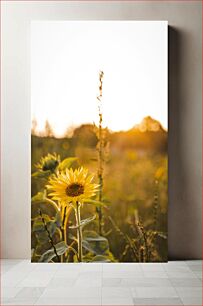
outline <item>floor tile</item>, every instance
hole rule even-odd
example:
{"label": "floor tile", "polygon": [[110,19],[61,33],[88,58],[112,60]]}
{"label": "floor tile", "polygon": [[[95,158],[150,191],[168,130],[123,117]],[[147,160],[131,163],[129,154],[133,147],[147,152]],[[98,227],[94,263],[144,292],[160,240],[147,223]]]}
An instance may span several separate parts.
{"label": "floor tile", "polygon": [[172,286],[170,280],[168,279],[150,278],[138,278],[132,279],[134,278],[130,278],[128,279],[123,279],[121,283],[123,284],[127,284],[124,286],[133,287],[170,287]]}
{"label": "floor tile", "polygon": [[156,274],[155,271],[143,271],[143,276],[146,278],[168,278],[168,276],[166,272],[164,271],[156,271]]}
{"label": "floor tile", "polygon": [[13,268],[13,265],[3,265],[1,268],[1,272],[0,270],[1,274],[3,274],[7,272]]}
{"label": "floor tile", "polygon": [[78,278],[83,279],[97,279],[95,278],[99,279],[97,278],[101,279],[102,277],[102,272],[98,271],[86,271],[84,272],[80,272],[78,276]]}
{"label": "floor tile", "polygon": [[189,306],[203,305],[203,302],[201,297],[189,297],[191,298],[186,297],[182,297],[181,299],[183,303],[183,305],[191,305]]}
{"label": "floor tile", "polygon": [[143,271],[148,272],[159,272],[163,271],[164,273],[164,268],[162,264],[160,263],[146,263],[148,264],[143,264],[141,267]]}
{"label": "floor tile", "polygon": [[161,305],[163,306],[168,305],[173,306],[179,305],[183,305],[183,302],[178,298],[134,298],[134,305],[148,305],[152,306]]}
{"label": "floor tile", "polygon": [[1,290],[1,297],[4,298],[12,298],[16,296],[21,289],[22,288],[10,287],[2,287]]}
{"label": "floor tile", "polygon": [[79,275],[80,271],[78,270],[70,269],[72,270],[66,269],[59,269],[55,274],[54,276],[60,278],[72,278],[70,279],[77,278]]}
{"label": "floor tile", "polygon": [[103,277],[106,278],[138,278],[138,277],[142,278],[144,274],[143,275],[143,271],[133,271],[131,270],[127,271],[123,270],[117,271],[113,271],[109,270],[111,271],[103,271]]}
{"label": "floor tile", "polygon": [[202,260],[187,260],[185,261],[187,265],[191,266],[192,265],[202,265]]}
{"label": "floor tile", "polygon": [[168,266],[164,266],[163,269],[167,272],[185,272],[190,273],[191,271],[191,269],[186,265],[166,265]]}
{"label": "floor tile", "polygon": [[193,271],[194,274],[197,278],[202,279],[202,272],[199,272]]}
{"label": "floor tile", "polygon": [[106,305],[111,306],[115,305],[116,306],[127,306],[134,305],[133,299],[130,297],[123,298],[119,297],[120,298],[116,297],[115,298],[105,297],[107,298],[102,298],[102,305]]}
{"label": "floor tile", "polygon": [[179,296],[182,297],[189,297],[187,298],[196,297],[202,297],[202,287],[177,287],[176,290]]}
{"label": "floor tile", "polygon": [[85,298],[90,297],[94,298],[98,298],[101,297],[101,288],[96,288],[96,286],[93,290],[91,287],[75,287],[69,288],[70,287],[66,288],[50,289],[45,289],[45,290],[42,295],[42,297],[53,298],[68,298],[66,297],[73,298],[78,298],[76,297]]}
{"label": "floor tile", "polygon": [[84,305],[134,305],[154,305],[182,305],[202,305],[201,299],[202,291],[202,261],[175,261],[167,263],[139,263],[135,264],[131,263],[123,264],[85,264],[81,263],[77,264],[46,264],[32,263],[28,260],[1,260],[2,270],[2,294],[4,294],[3,305]]}
{"label": "floor tile", "polygon": [[30,297],[28,298],[14,298],[10,299],[7,301],[6,301],[4,305],[14,305],[12,306],[16,305],[14,306],[19,305],[24,305],[28,306],[33,305],[35,304],[38,298],[34,297]]}
{"label": "floor tile", "polygon": [[42,264],[35,264],[35,267],[33,271],[38,272],[47,272],[45,273],[50,272],[54,272],[58,271],[60,267],[59,264],[55,263],[57,264],[44,263],[40,263]]}
{"label": "floor tile", "polygon": [[123,279],[121,278],[103,278],[102,281],[102,287],[122,287]]}
{"label": "floor tile", "polygon": [[73,298],[69,297],[63,298],[49,298],[41,297],[40,300],[39,298],[35,304],[36,305],[51,305],[55,306],[62,305],[72,305],[70,306],[76,305],[80,306],[84,305],[85,306],[89,305],[100,306],[101,304],[101,298],[92,298],[88,297],[84,298],[78,297]]}
{"label": "floor tile", "polygon": [[113,272],[118,272],[118,273],[123,271],[128,272],[134,272],[132,273],[138,272],[142,272],[142,267],[140,263],[113,263],[109,264],[103,264],[103,272],[110,272],[115,273]]}
{"label": "floor tile", "polygon": [[202,272],[202,265],[201,264],[199,265],[193,265],[189,266],[190,270],[193,271],[198,272]]}
{"label": "floor tile", "polygon": [[152,287],[138,287],[135,289],[137,296],[137,297],[146,298],[151,298],[168,297],[172,298],[175,297],[179,297],[176,291],[173,287],[158,287],[160,288]]}
{"label": "floor tile", "polygon": [[200,287],[202,283],[200,279],[196,278],[188,278],[190,279],[185,278],[181,279],[182,278],[171,278],[170,281],[173,287]]}
{"label": "floor tile", "polygon": [[82,279],[78,278],[75,282],[75,286],[78,287],[90,287],[94,288],[97,287],[101,287],[102,285],[102,278],[97,278],[93,279],[95,278],[90,279],[92,278]]}
{"label": "floor tile", "polygon": [[16,264],[12,269],[3,274],[1,279],[4,287],[13,287],[19,284],[20,280],[21,281],[33,271],[34,267],[29,264],[27,264],[23,262]]}
{"label": "floor tile", "polygon": [[184,261],[179,260],[175,261],[176,260],[172,261],[169,261],[165,263],[162,263],[162,266],[181,266],[179,265],[183,266],[186,266],[187,265],[186,261],[182,260]]}
{"label": "floor tile", "polygon": [[20,282],[19,282],[17,286],[22,287],[46,287],[55,274],[55,272],[51,272],[47,271],[46,273],[44,272],[39,272],[33,271],[35,272],[32,272]]}
{"label": "floor tile", "polygon": [[130,288],[118,287],[103,287],[102,290],[102,298],[127,298],[131,296],[131,292]]}
{"label": "floor tile", "polygon": [[86,272],[84,271],[91,272],[102,272],[102,270],[103,264],[101,263],[85,263],[81,264],[81,272]]}
{"label": "floor tile", "polygon": [[60,263],[58,268],[57,271],[57,272],[61,273],[59,272],[64,272],[68,274],[71,273],[78,273],[82,271],[82,264],[80,263],[74,263],[76,264],[70,263]]}
{"label": "floor tile", "polygon": [[6,275],[2,275],[1,279],[3,286],[8,287],[14,287],[27,276],[27,272],[24,272],[16,274],[10,273],[10,271],[8,271],[8,272],[4,274]]}
{"label": "floor tile", "polygon": [[197,278],[197,276],[192,271],[190,272],[182,272],[178,271],[168,272],[167,270],[167,274],[169,278],[182,278],[180,279],[187,278]]}
{"label": "floor tile", "polygon": [[35,297],[39,298],[42,294],[44,292],[45,288],[39,287],[23,287],[25,288],[20,288],[20,291],[17,293],[16,298],[35,298]]}
{"label": "floor tile", "polygon": [[53,279],[51,279],[47,286],[47,288],[64,288],[71,287],[75,285],[77,279],[75,278],[64,278],[66,277],[61,278],[57,277],[53,277]]}

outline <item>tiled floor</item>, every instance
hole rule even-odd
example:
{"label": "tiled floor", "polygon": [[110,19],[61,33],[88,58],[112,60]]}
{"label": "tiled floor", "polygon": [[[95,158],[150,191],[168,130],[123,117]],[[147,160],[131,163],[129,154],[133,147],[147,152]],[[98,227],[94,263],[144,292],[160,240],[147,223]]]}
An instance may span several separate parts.
{"label": "tiled floor", "polygon": [[43,264],[31,263],[27,260],[1,260],[1,281],[2,287],[1,294],[2,298],[1,305],[107,305],[194,305],[202,305],[202,261],[184,261],[164,263],[134,264]]}

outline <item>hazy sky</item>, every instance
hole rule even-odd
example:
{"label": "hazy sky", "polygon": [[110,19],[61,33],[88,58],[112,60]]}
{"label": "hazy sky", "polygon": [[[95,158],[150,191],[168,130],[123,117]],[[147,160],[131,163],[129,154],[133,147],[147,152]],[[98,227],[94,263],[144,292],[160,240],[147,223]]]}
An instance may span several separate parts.
{"label": "hazy sky", "polygon": [[43,130],[45,121],[49,120],[52,125],[57,136],[61,136],[68,127],[98,121],[97,104],[99,71],[104,70],[103,89],[103,110],[104,124],[114,131],[121,130],[126,130],[138,123],[146,116],[150,115],[157,120],[167,129],[167,22],[162,21],[42,21],[33,21],[31,27],[31,91],[32,117],[38,121],[38,130]]}

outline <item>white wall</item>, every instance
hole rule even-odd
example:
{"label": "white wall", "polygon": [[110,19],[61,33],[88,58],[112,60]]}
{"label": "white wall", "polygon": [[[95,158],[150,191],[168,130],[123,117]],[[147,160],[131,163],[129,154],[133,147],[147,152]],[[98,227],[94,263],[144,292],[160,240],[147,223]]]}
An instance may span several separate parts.
{"label": "white wall", "polygon": [[169,258],[200,258],[202,253],[201,244],[201,117],[201,2],[142,1],[104,2],[38,1],[5,1],[1,3],[2,9],[2,121],[2,179],[1,234],[2,258],[30,258],[30,105],[30,20],[76,20],[80,19],[89,20],[99,19],[114,20],[169,20],[169,110],[169,152],[170,156],[169,167]]}

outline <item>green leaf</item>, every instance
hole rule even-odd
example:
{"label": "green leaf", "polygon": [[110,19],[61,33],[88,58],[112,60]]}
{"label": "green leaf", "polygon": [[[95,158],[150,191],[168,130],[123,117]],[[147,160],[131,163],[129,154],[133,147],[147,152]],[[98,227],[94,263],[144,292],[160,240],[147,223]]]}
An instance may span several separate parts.
{"label": "green leaf", "polygon": [[46,193],[44,192],[45,193],[41,192],[38,192],[37,195],[33,196],[31,199],[31,204],[48,204],[52,206],[55,210],[57,212],[59,212],[59,209],[56,203],[50,199],[49,200],[46,196]]}
{"label": "green leaf", "polygon": [[31,177],[38,179],[38,178],[45,179],[47,178],[52,174],[51,171],[47,170],[48,171],[37,171],[32,174]]}
{"label": "green leaf", "polygon": [[56,223],[54,222],[56,221],[50,221],[48,222],[47,223],[47,227],[49,232],[52,237],[56,231],[57,227]]}
{"label": "green leaf", "polygon": [[45,226],[42,219],[42,217],[45,221],[47,223],[51,221],[52,221],[50,217],[48,215],[44,214],[41,215],[43,216],[37,216],[34,220],[33,226],[32,228],[33,232],[39,232],[47,230],[45,228]]}
{"label": "green leaf", "polygon": [[60,242],[55,245],[56,249],[58,255],[62,255],[67,251],[68,247],[64,241],[62,241]]}
{"label": "green leaf", "polygon": [[[56,258],[56,255],[53,248],[47,251],[40,257],[39,262],[50,262],[55,256]],[[55,245],[56,251],[59,256],[64,254],[67,251],[68,247],[64,241],[63,241],[61,242],[60,242]]]}
{"label": "green leaf", "polygon": [[40,244],[44,244],[48,242],[49,240],[49,239],[48,235],[46,231],[42,232],[36,232],[35,234],[37,239]]}
{"label": "green leaf", "polygon": [[96,237],[88,237],[87,236],[86,241],[91,242],[98,242],[96,241],[101,242],[105,242],[108,240],[104,237],[100,236]]}
{"label": "green leaf", "polygon": [[92,247],[89,243],[88,241],[84,240],[82,242],[82,247],[86,250],[94,254],[97,254],[96,250],[93,248]]}
{"label": "green leaf", "polygon": [[106,238],[99,235],[94,231],[84,231],[83,234],[83,247],[90,252],[96,255],[102,255],[109,250],[109,244],[107,239]]}
{"label": "green leaf", "polygon": [[47,251],[43,254],[42,255],[39,260],[39,262],[50,262],[56,255],[53,249],[51,249]]}
{"label": "green leaf", "polygon": [[41,210],[42,214],[48,214],[52,220],[55,220],[56,212],[55,208],[52,207],[54,206],[48,205],[45,203],[36,202],[33,204],[32,202],[31,209],[31,220],[34,221],[40,218],[40,212]]}
{"label": "green leaf", "polygon": [[106,241],[107,239],[106,238],[99,235],[96,231],[90,230],[85,230],[83,233],[83,235],[84,239],[89,240],[89,239],[92,240],[97,241],[98,239],[98,242],[101,238],[102,242],[104,240]]}
{"label": "green leaf", "polygon": [[86,199],[82,201],[84,202],[83,203],[92,205],[106,207],[106,206],[103,202],[96,200],[90,199]]}
{"label": "green leaf", "polygon": [[46,231],[45,226],[42,220],[42,218],[45,220],[45,221],[47,225],[51,222],[53,222],[49,216],[45,214],[42,214],[42,216],[43,217],[39,216],[37,216],[34,220],[34,221],[32,229],[33,232],[41,232]]}
{"label": "green leaf", "polygon": [[70,157],[65,159],[59,164],[58,169],[61,170],[65,170],[65,169],[70,167],[78,158],[76,157]]}
{"label": "green leaf", "polygon": [[39,243],[36,245],[35,252],[37,254],[40,256],[45,252],[51,248],[51,246],[49,240],[47,240],[46,243]]}
{"label": "green leaf", "polygon": [[42,192],[38,192],[36,195],[31,198],[31,202],[35,202],[42,201],[44,198],[44,193]]}
{"label": "green leaf", "polygon": [[[37,239],[39,243],[43,244],[49,241],[49,236],[47,231],[48,230],[51,236],[53,236],[57,229],[57,226],[54,219],[53,221],[48,215],[44,214],[43,213],[41,218],[41,216],[39,216],[34,220],[32,228],[32,232],[34,232]],[[45,225],[42,219],[42,218],[45,220],[46,226]],[[47,229],[45,228],[47,227]]]}
{"label": "green leaf", "polygon": [[94,220],[95,220],[96,216],[95,214],[94,216],[87,218],[83,220],[81,220],[81,226],[83,227],[90,223]]}
{"label": "green leaf", "polygon": [[62,224],[61,214],[59,210],[56,214],[55,219],[56,224],[59,228]]}
{"label": "green leaf", "polygon": [[78,229],[79,227],[83,227],[82,228],[93,221],[96,217],[96,215],[92,216],[94,217],[90,217],[83,220],[81,220],[80,226],[69,226],[70,229]]}
{"label": "green leaf", "polygon": [[92,262],[103,262],[110,263],[111,262],[107,256],[101,255],[96,255],[92,260]]}
{"label": "green leaf", "polygon": [[44,232],[45,230],[44,224],[43,224],[42,220],[37,219],[37,220],[34,221],[32,229],[33,232]]}

